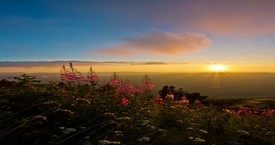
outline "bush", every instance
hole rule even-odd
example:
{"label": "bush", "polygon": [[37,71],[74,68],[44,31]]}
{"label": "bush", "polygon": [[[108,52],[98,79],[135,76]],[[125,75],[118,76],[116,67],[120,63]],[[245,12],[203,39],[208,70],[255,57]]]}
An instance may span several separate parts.
{"label": "bush", "polygon": [[[25,75],[19,81],[9,82],[6,88],[1,88],[0,103],[0,144],[10,145],[17,144],[50,144],[148,144],[229,144],[274,144],[275,140],[274,135],[275,126],[274,109],[270,108],[263,108],[257,112],[251,108],[232,108],[242,101],[228,100],[213,100],[207,99],[210,105],[204,105],[200,103],[191,103],[199,101],[204,102],[207,96],[201,96],[200,93],[189,93],[180,88],[177,90],[172,86],[165,86],[158,92],[161,97],[166,96],[169,92],[175,96],[175,100],[167,100],[154,97],[151,92],[154,86],[147,75],[145,76],[141,85],[137,86],[132,85],[129,81],[122,81],[115,72],[107,84],[100,85],[100,81],[95,72],[91,69],[88,75],[82,75],[70,64],[70,68],[62,67],[62,83],[52,83],[42,85],[36,82],[34,77],[31,78]],[[181,101],[176,101],[183,96],[187,98],[190,104]],[[24,78],[29,81],[23,81]]]}

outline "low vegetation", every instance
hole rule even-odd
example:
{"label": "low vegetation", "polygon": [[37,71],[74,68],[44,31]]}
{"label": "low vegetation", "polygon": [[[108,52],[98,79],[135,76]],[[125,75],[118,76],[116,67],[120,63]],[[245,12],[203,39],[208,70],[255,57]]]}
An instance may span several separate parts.
{"label": "low vegetation", "polygon": [[34,76],[24,75],[0,81],[0,145],[17,145],[46,144],[50,145],[63,144],[75,144],[80,145],[98,144],[102,145],[111,144],[131,144],[180,145],[213,145],[271,145],[275,143],[275,135],[274,100],[240,99],[207,99],[207,96],[201,96],[200,93],[194,92],[190,93],[182,89],[177,89],[173,86],[165,86],[159,91],[159,95],[152,94],[154,86],[147,75],[143,78],[141,85],[133,85],[129,80],[121,80],[115,72],[111,77],[108,83],[102,83],[91,67],[89,74],[85,75],[79,73],[71,64],[68,68],[63,66],[60,76],[62,80],[58,83],[41,84]]}

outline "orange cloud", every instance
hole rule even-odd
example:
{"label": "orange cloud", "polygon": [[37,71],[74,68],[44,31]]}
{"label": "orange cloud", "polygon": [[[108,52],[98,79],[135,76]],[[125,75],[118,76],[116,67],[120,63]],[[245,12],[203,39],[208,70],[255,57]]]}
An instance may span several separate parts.
{"label": "orange cloud", "polygon": [[110,55],[129,55],[133,53],[134,52],[127,47],[128,46],[119,45],[117,46],[113,46],[104,48],[100,48],[96,49],[97,54],[98,53]]}
{"label": "orange cloud", "polygon": [[172,55],[194,51],[199,50],[205,48],[213,42],[206,36],[206,35],[198,33],[174,33],[155,31],[150,31],[136,37],[128,39],[124,39],[122,44],[115,46],[113,46],[102,48],[95,49],[97,53],[113,55],[128,55],[136,53],[151,54],[159,54]]}

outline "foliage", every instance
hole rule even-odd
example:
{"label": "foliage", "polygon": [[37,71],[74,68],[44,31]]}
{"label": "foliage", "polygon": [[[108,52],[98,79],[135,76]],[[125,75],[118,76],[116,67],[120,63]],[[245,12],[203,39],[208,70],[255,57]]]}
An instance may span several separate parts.
{"label": "foliage", "polygon": [[[237,101],[233,100],[219,100],[201,99],[199,94],[189,93],[171,86],[165,86],[159,92],[160,97],[155,97],[152,93],[154,86],[147,74],[143,79],[141,86],[134,85],[128,80],[121,80],[119,76],[115,73],[111,77],[109,82],[105,84],[101,83],[99,78],[91,67],[88,75],[84,75],[79,72],[70,64],[69,68],[62,67],[60,83],[40,84],[35,77],[24,74],[19,77],[14,77],[12,81],[2,80],[4,85],[0,85],[0,144],[8,145],[21,144],[19,145],[40,144],[110,144],[183,144],[204,144],[229,145],[238,144],[242,145],[249,144],[263,144],[267,145],[275,143],[275,132],[274,103],[269,102],[259,108],[250,108],[237,106],[241,103],[246,100]],[[169,92],[176,96],[174,100],[164,98]],[[194,100],[192,103],[192,97],[188,99],[188,95],[193,94]],[[188,101],[182,100],[181,96],[185,96]]]}
{"label": "foliage", "polygon": [[208,97],[206,96],[201,96],[200,93],[197,92],[191,93],[188,92],[183,90],[183,88],[180,88],[176,90],[176,87],[174,86],[163,86],[162,90],[159,91],[159,94],[162,99],[167,99],[168,95],[167,94],[173,95],[173,100],[176,100],[177,101],[185,99],[188,100],[188,103],[191,104],[195,103],[196,100],[200,102],[202,102]]}

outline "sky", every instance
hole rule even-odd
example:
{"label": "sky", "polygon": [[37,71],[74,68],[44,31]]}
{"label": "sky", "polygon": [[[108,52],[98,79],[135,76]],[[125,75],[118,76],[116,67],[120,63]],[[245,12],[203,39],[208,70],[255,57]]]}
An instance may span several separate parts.
{"label": "sky", "polygon": [[0,0],[0,72],[55,72],[63,66],[59,62],[67,64],[71,61],[77,62],[77,67],[84,71],[89,69],[88,65],[93,65],[96,71],[106,72],[111,71],[156,72],[202,72],[213,71],[209,65],[216,64],[223,64],[228,72],[270,72],[275,73],[275,0],[269,0],[144,0],[39,0]]}

